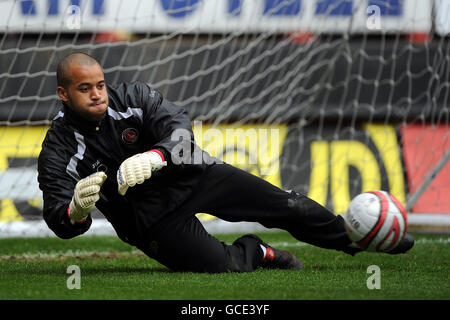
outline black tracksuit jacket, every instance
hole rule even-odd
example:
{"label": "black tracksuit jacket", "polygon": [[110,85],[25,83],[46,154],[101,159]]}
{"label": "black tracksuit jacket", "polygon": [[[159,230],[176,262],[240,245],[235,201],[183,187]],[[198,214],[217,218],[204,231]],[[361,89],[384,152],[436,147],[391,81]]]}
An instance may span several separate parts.
{"label": "black tracksuit jacket", "polygon": [[[190,120],[185,110],[176,106],[164,99],[160,93],[143,83],[135,83],[125,83],[115,86],[107,85],[109,104],[106,116],[100,121],[86,121],[65,105],[55,118],[45,137],[38,160],[38,181],[44,199],[43,217],[50,229],[60,238],[71,238],[87,231],[93,220],[89,215],[85,222],[72,225],[69,220],[68,209],[77,181],[99,171],[104,171],[107,175],[107,179],[101,188],[99,201],[95,205],[112,225],[120,239],[132,245],[138,246],[143,245],[156,225],[167,215],[173,213],[191,195],[208,164],[172,164],[171,153],[179,142],[172,138],[172,132],[177,129],[184,129],[191,137],[182,140],[184,144],[191,145],[193,152],[195,144]],[[160,152],[168,164],[142,184],[129,188],[125,196],[119,195],[116,174],[121,163],[130,156],[155,149]]]}

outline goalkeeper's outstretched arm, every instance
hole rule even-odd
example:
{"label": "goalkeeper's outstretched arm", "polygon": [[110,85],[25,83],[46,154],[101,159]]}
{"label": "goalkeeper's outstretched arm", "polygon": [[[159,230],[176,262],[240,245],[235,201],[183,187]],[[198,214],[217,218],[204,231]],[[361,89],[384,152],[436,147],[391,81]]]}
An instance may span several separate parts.
{"label": "goalkeeper's outstretched arm", "polygon": [[61,159],[54,159],[44,151],[40,155],[38,161],[38,176],[39,186],[43,193],[43,217],[49,228],[59,237],[65,239],[69,239],[84,233],[89,229],[92,223],[92,219],[90,213],[99,197],[100,188],[106,178],[106,173],[100,172],[80,180],[77,184],[62,168],[57,168],[58,164],[61,163]]}

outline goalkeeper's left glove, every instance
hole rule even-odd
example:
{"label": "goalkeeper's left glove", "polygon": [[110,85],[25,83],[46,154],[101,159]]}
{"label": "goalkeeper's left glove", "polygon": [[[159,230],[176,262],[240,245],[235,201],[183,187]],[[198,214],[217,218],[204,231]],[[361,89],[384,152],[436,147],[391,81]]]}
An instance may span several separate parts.
{"label": "goalkeeper's left glove", "polygon": [[143,153],[137,154],[123,161],[118,170],[117,173],[118,190],[119,194],[124,195],[127,191],[129,187],[133,187],[137,184],[142,184],[146,180],[150,178],[153,172],[161,169],[162,167],[167,165],[167,161],[163,161],[163,159],[159,153],[151,150]]}

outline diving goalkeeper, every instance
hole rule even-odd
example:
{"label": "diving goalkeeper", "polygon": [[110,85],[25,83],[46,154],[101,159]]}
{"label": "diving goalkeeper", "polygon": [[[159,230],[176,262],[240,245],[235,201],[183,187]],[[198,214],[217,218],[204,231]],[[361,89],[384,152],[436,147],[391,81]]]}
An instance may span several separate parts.
{"label": "diving goalkeeper", "polygon": [[[339,250],[351,254],[358,252],[346,233],[343,219],[307,197],[294,191],[285,191],[251,174],[213,158],[195,144],[190,120],[185,110],[166,100],[160,93],[144,83],[123,83],[116,85],[106,84],[101,66],[95,59],[85,53],[73,53],[60,60],[57,69],[57,92],[63,106],[46,135],[38,161],[38,179],[44,200],[44,220],[59,238],[71,238],[86,232],[93,222],[90,213],[95,206],[111,224],[121,240],[139,249],[173,271],[216,272],[249,272],[258,268],[303,269],[302,263],[290,252],[273,248],[255,235],[247,234],[229,244],[223,243],[208,233],[195,215],[198,211],[208,213],[227,221],[256,221],[268,228],[279,228],[287,231],[298,240],[323,248]],[[408,235],[391,253],[404,253],[413,246],[413,240]],[[185,132],[183,139],[174,139],[174,132]],[[202,161],[195,161],[194,152],[200,152]]]}

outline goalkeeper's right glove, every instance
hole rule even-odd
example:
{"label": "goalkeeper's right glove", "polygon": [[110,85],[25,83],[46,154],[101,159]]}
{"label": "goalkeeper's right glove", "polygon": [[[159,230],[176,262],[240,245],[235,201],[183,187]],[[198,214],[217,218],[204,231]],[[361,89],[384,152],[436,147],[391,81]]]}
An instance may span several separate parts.
{"label": "goalkeeper's right glove", "polygon": [[94,208],[95,204],[100,198],[99,193],[101,187],[107,177],[104,172],[97,172],[81,180],[76,184],[73,196],[69,206],[68,213],[71,223],[74,224],[77,222],[83,222],[89,214],[92,209]]}

